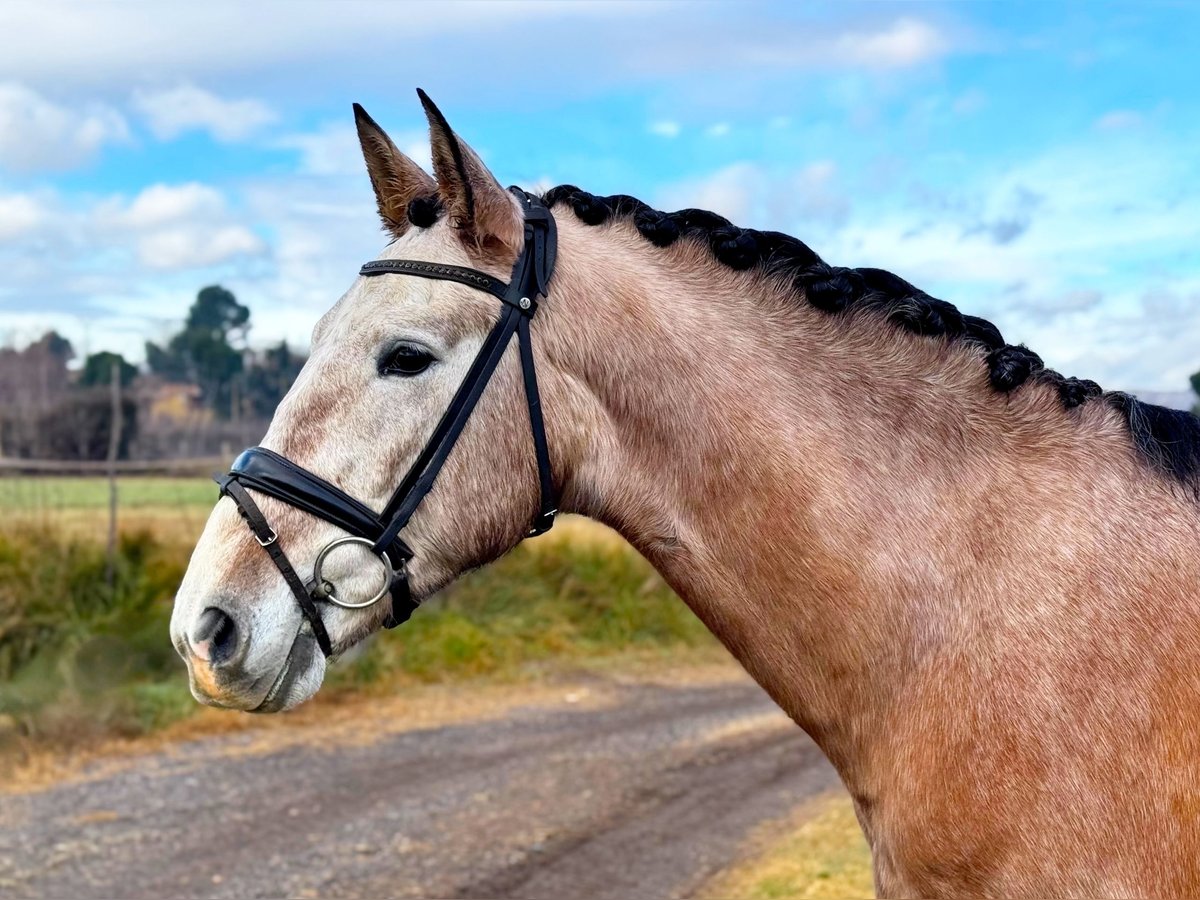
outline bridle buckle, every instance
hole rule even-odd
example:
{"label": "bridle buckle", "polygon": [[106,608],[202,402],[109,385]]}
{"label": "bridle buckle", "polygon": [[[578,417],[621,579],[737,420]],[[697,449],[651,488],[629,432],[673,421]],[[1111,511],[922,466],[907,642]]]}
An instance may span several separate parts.
{"label": "bridle buckle", "polygon": [[272,529],[267,537],[263,537],[255,534],[256,540],[265,548],[275,543],[278,539],[277,532]]}
{"label": "bridle buckle", "polygon": [[553,525],[559,509],[556,508],[551,510],[540,513],[531,526],[527,534],[528,537],[535,537],[543,534],[549,531]]}

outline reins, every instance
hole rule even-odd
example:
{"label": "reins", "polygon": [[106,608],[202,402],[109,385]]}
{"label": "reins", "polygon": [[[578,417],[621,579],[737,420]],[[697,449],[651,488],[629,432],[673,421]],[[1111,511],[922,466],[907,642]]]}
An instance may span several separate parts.
{"label": "reins", "polygon": [[[522,204],[525,218],[525,243],[507,284],[480,270],[416,260],[376,260],[362,265],[360,275],[371,277],[394,274],[450,281],[490,293],[505,305],[432,435],[379,515],[334,485],[273,451],[260,447],[249,448],[235,460],[229,474],[213,476],[222,494],[234,501],[252,533],[284,577],[325,656],[334,654],[318,605],[322,601],[353,610],[372,605],[390,593],[393,604],[384,625],[390,628],[407,621],[420,602],[412,596],[407,568],[415,553],[399,536],[436,481],[515,333],[517,340],[539,480],[540,506],[527,535],[540,535],[551,528],[558,508],[536,377],[529,324],[553,274],[557,247],[554,217],[539,199],[517,188],[511,188]],[[314,561],[312,578],[302,580],[284,551],[279,538],[249,492],[260,492],[316,516],[349,533],[326,544]],[[334,548],[358,544],[369,548],[384,565],[382,588],[369,600],[353,602],[337,596],[336,587],[322,577],[323,562]]]}

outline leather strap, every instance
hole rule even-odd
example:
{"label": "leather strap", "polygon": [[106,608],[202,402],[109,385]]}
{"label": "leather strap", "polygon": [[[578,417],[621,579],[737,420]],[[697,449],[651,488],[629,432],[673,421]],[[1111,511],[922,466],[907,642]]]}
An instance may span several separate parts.
{"label": "leather strap", "polygon": [[384,628],[392,629],[408,621],[421,603],[412,594],[406,572],[394,578],[390,588],[391,606],[387,615],[382,624]]}
{"label": "leather strap", "polygon": [[487,337],[471,369],[459,388],[425,448],[384,512],[387,525],[375,544],[376,552],[390,543],[406,525],[433,485],[467,423],[503,354],[522,314],[516,307],[507,307]]}
{"label": "leather strap", "polygon": [[[512,187],[525,212],[525,245],[507,284],[479,270],[418,260],[378,260],[366,263],[359,269],[362,276],[397,274],[451,281],[486,291],[506,305],[425,446],[380,515],[334,485],[272,451],[257,446],[240,455],[227,476],[215,476],[223,495],[230,496],[288,583],[326,656],[331,655],[331,644],[314,601],[313,585],[305,585],[287,559],[276,536],[248,492],[247,487],[277,498],[373,543],[375,552],[387,551],[390,558],[404,562],[413,558],[413,552],[398,536],[433,486],[511,340],[516,333],[539,478],[540,507],[528,534],[542,534],[553,525],[557,503],[534,363],[530,322],[537,309],[537,299],[546,295],[556,260],[556,225],[552,213],[534,197]],[[391,586],[392,607],[384,627],[393,627],[408,619],[417,606],[408,584],[406,566],[398,567]]]}
{"label": "leather strap", "polygon": [[557,503],[549,454],[534,364],[528,317],[522,317],[518,324],[518,339],[523,378],[538,471],[541,501],[538,515],[528,532],[528,536],[536,536],[544,533],[552,527],[557,511]]}
{"label": "leather strap", "polygon": [[231,497],[260,544],[268,554],[294,595],[302,612],[306,618],[325,657],[333,655],[331,641],[311,595],[312,587],[303,582],[286,556],[278,536],[248,492],[233,475],[215,475],[221,494]]}
{"label": "leather strap", "polygon": [[[530,536],[543,533],[551,528],[557,511],[557,503],[536,378],[529,327],[529,321],[537,311],[536,297],[544,294],[543,284],[548,284],[555,259],[547,246],[554,246],[556,233],[553,216],[522,192],[521,196],[526,207],[525,249],[514,265],[512,278],[500,297],[508,306],[487,337],[446,411],[381,515],[387,526],[375,544],[376,551],[385,548],[406,525],[432,487],[455,445],[515,331],[521,332],[521,362],[539,474],[540,506],[529,532]],[[427,277],[440,278],[438,273]]]}
{"label": "leather strap", "polygon": [[486,291],[500,299],[504,299],[504,294],[508,286],[503,282],[483,272],[473,269],[451,265],[434,263],[418,260],[398,259],[400,260],[375,260],[362,265],[359,274],[363,276],[372,276],[384,274],[399,274],[441,280],[453,281],[477,289]]}

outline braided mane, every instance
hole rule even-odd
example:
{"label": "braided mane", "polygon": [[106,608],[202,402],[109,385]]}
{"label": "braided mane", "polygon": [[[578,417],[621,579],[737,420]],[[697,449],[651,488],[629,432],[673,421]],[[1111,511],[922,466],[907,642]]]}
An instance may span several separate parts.
{"label": "braided mane", "polygon": [[[853,308],[878,310],[892,325],[915,334],[971,343],[983,348],[991,388],[1006,394],[1031,381],[1054,387],[1064,408],[1070,410],[1098,400],[1120,412],[1139,455],[1155,469],[1183,486],[1200,501],[1200,419],[1189,413],[1146,403],[1125,392],[1106,392],[1094,381],[1065,376],[1045,366],[1040,356],[1023,345],[1008,345],[997,327],[983,318],[962,314],[954,305],[931,296],[896,275],[880,269],[830,266],[801,240],[779,232],[740,228],[715,213],[694,208],[664,213],[629,195],[595,196],[569,184],[549,189],[542,198],[547,207],[566,206],[586,225],[600,225],[615,217],[631,219],[638,232],[655,247],[666,247],[683,238],[705,242],[718,262],[738,271],[756,268],[765,276],[788,281],[799,299],[832,316]],[[422,210],[421,224],[432,224],[430,211]]]}

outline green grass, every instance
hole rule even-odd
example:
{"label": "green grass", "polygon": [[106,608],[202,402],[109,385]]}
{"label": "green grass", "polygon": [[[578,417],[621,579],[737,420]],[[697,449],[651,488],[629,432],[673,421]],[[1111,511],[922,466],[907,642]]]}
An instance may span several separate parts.
{"label": "green grass", "polygon": [[[109,502],[109,486],[106,479],[94,477],[43,477],[9,476],[0,479],[0,511],[14,511],[107,510]],[[198,511],[207,510],[216,503],[217,487],[208,479],[191,477],[124,476],[118,479],[118,497],[121,510],[150,507],[167,508],[191,507]]]}
{"label": "green grass", "polygon": [[147,721],[162,715],[148,711],[150,702],[143,694],[146,686],[178,680],[178,662],[166,637],[171,598],[188,558],[178,547],[165,547],[148,533],[122,535],[111,588],[106,583],[107,558],[100,542],[65,537],[51,530],[27,528],[0,532],[0,715],[10,734],[38,737],[80,726],[85,731],[139,731]]}
{"label": "green grass", "polygon": [[[131,479],[123,484],[121,521],[125,524],[120,543],[115,587],[105,587],[102,480],[67,479],[45,486],[68,505],[23,525],[0,521],[0,739],[70,743],[111,734],[136,734],[157,729],[198,709],[187,690],[184,669],[169,643],[168,626],[173,594],[185,568],[195,534],[214,498],[214,488],[193,479]],[[524,543],[498,562],[468,575],[420,609],[408,624],[380,635],[357,659],[333,666],[327,680],[332,691],[379,690],[397,682],[519,676],[549,662],[604,656],[629,648],[659,648],[667,652],[716,644],[706,630],[641,557],[605,528],[569,519],[548,536]],[[163,504],[154,486],[202,501],[181,529],[178,511]]]}
{"label": "green grass", "polygon": [[588,534],[589,528],[576,526],[566,537],[524,544],[491,566],[469,574],[420,611],[404,626],[384,635],[350,670],[350,678],[367,681],[399,674],[426,681],[503,673],[562,656],[577,658],[604,654],[631,647],[686,647],[713,644],[705,628],[642,558],[620,540]]}

